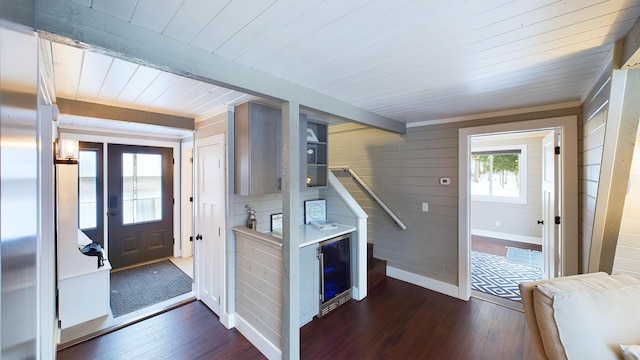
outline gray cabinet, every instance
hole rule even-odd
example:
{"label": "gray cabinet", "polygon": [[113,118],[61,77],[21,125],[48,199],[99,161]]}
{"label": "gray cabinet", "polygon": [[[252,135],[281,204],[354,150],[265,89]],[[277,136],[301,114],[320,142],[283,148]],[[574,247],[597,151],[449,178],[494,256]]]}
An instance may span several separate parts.
{"label": "gray cabinet", "polygon": [[328,157],[328,128],[326,123],[319,121],[308,119],[306,115],[300,114],[301,124],[301,145],[302,149],[301,170],[301,181],[302,179],[301,189],[317,187],[327,187]]}
{"label": "gray cabinet", "polygon": [[235,193],[239,195],[261,195],[277,193],[281,191],[282,158],[281,118],[282,114],[281,109],[255,102],[246,102],[235,108]]}
{"label": "gray cabinet", "polygon": [[300,248],[300,327],[311,321],[315,315],[319,313],[319,296],[320,292],[319,275],[319,263],[317,254],[318,250],[318,244],[313,244]]}

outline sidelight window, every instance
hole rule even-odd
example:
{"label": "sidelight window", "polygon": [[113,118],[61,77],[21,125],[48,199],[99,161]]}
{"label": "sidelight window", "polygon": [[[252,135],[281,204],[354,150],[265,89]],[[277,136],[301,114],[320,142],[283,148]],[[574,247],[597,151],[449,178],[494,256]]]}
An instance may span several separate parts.
{"label": "sidelight window", "polygon": [[79,157],[78,167],[79,177],[79,189],[78,193],[79,199],[79,229],[93,229],[97,227],[98,195],[98,152],[93,150],[79,150]]}

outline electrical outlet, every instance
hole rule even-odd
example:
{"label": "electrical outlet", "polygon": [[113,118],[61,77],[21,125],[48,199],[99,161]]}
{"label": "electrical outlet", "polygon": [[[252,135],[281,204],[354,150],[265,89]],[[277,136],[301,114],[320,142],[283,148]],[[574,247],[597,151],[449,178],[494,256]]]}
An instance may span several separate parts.
{"label": "electrical outlet", "polygon": [[429,204],[427,203],[422,203],[422,211],[424,212],[428,212],[429,210]]}

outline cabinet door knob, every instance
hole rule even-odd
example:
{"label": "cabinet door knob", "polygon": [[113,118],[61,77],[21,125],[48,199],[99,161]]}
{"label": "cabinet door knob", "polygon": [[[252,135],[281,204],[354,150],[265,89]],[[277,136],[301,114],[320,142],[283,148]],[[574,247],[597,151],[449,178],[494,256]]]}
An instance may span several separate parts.
{"label": "cabinet door knob", "polygon": [[197,234],[195,238],[197,239],[195,240],[202,240],[202,235],[201,234]]}

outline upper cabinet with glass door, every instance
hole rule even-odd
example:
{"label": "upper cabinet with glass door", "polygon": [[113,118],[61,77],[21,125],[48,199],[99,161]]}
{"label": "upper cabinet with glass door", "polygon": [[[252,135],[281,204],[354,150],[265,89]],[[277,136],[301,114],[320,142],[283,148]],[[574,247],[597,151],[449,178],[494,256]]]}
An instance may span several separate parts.
{"label": "upper cabinet with glass door", "polygon": [[302,180],[301,189],[327,186],[328,158],[328,131],[327,124],[323,122],[307,118],[306,114],[300,114],[301,126],[301,142],[302,146],[303,160],[301,164]]}

